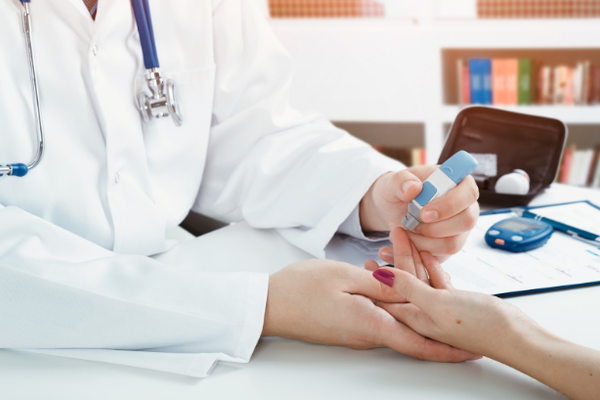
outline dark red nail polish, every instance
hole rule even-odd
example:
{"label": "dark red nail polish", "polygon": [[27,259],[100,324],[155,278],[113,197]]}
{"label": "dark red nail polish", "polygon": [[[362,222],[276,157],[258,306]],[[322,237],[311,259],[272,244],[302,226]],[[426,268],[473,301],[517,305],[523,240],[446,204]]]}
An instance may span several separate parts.
{"label": "dark red nail polish", "polygon": [[373,272],[373,277],[382,283],[392,288],[395,277],[394,273],[388,270],[382,269],[380,269]]}

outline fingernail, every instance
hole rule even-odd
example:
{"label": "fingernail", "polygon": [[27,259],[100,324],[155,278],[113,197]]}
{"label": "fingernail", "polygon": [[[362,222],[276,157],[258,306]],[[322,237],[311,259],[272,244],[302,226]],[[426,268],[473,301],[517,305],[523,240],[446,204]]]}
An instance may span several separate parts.
{"label": "fingernail", "polygon": [[380,269],[373,272],[373,277],[382,283],[392,288],[395,277],[394,273],[384,269]]}
{"label": "fingernail", "polygon": [[412,232],[415,233],[420,234],[421,232],[421,230],[420,225],[417,225],[413,230]]}
{"label": "fingernail", "polygon": [[431,222],[435,221],[438,217],[438,212],[436,211],[428,211],[423,214],[422,218],[424,222]]}
{"label": "fingernail", "polygon": [[381,256],[384,258],[392,259],[393,257],[393,253],[392,249],[386,248],[381,250]]}
{"label": "fingernail", "polygon": [[415,181],[407,181],[402,184],[402,189],[405,194],[413,185],[417,184],[417,182]]}

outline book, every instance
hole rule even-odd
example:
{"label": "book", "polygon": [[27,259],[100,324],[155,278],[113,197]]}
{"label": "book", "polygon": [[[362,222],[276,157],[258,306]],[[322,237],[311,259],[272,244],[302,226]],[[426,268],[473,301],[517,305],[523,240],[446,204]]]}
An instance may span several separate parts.
{"label": "book", "polygon": [[506,71],[506,60],[504,59],[496,58],[492,60],[492,105],[506,105],[507,103]]}
{"label": "book", "polygon": [[591,165],[588,174],[588,179],[586,183],[586,186],[591,187],[593,187],[594,177],[595,179],[595,173],[598,167],[598,165],[600,154],[600,146],[597,146],[593,151],[593,155]]}
{"label": "book", "polygon": [[564,100],[563,104],[568,105],[574,105],[574,69],[570,67],[565,67],[566,70],[565,75],[564,97],[563,95]]}
{"label": "book", "polygon": [[518,105],[528,105],[532,103],[531,99],[532,87],[532,61],[529,59],[519,59],[518,64]]}
{"label": "book", "polygon": [[412,151],[412,166],[420,166],[421,164],[422,154],[421,156],[422,150],[421,148],[413,148]]}
{"label": "book", "polygon": [[459,105],[463,106],[466,105],[471,104],[470,86],[469,82],[470,78],[469,73],[469,68],[462,59],[458,59],[457,62],[457,88],[459,100]]}
{"label": "book", "polygon": [[553,78],[553,104],[565,104],[565,95],[567,83],[567,71],[568,67],[564,66],[558,66],[554,68]]}
{"label": "book", "polygon": [[572,93],[573,91],[572,102],[573,104],[580,105],[583,103],[583,63],[578,62],[575,67],[572,71],[572,78],[571,76],[572,82],[568,82],[568,86],[572,86]]}
{"label": "book", "polygon": [[578,185],[582,168],[583,161],[584,157],[584,150],[574,150],[573,152],[571,169],[568,178],[568,185]]}
{"label": "book", "polygon": [[553,70],[550,66],[541,66],[538,78],[538,98],[540,104],[548,104],[553,103],[554,95],[552,90],[553,86],[553,78],[552,74]]}
{"label": "book", "polygon": [[470,78],[469,77],[469,68],[467,65],[463,65],[462,68],[462,85],[460,89],[462,93],[462,98],[464,102],[464,104],[471,104]]}
{"label": "book", "polygon": [[591,64],[590,61],[582,61],[582,87],[581,104],[585,105],[590,104],[589,97],[590,99],[590,89],[591,85],[590,84],[591,80],[590,75]]}
{"label": "book", "polygon": [[469,69],[471,102],[473,104],[483,104],[483,73],[480,62],[480,59],[470,59],[468,65]]}
{"label": "book", "polygon": [[506,76],[506,104],[512,106],[518,104],[518,80],[519,60],[515,58],[505,60],[506,66],[505,65]]}
{"label": "book", "polygon": [[463,81],[463,61],[462,59],[458,59],[456,63],[457,79],[457,86],[458,102],[459,106],[462,106],[466,104],[464,100],[464,95],[462,91]]}
{"label": "book", "polygon": [[569,179],[573,158],[574,147],[569,147],[564,150],[560,176],[560,183],[565,184],[569,184]]}
{"label": "book", "polygon": [[587,149],[582,151],[583,154],[581,164],[581,169],[579,173],[577,182],[577,186],[587,186],[587,184],[589,177],[593,159],[594,153],[594,149]]}
{"label": "book", "polygon": [[591,79],[590,77],[591,83],[591,89],[589,104],[596,104],[600,103],[600,65],[595,65],[591,67]]}
{"label": "book", "polygon": [[492,104],[491,67],[491,59],[484,58],[480,60],[482,73],[483,95],[483,100],[482,104]]}
{"label": "book", "polygon": [[593,180],[590,186],[594,188],[600,188],[600,148],[597,148],[598,156],[598,158],[595,169]]}

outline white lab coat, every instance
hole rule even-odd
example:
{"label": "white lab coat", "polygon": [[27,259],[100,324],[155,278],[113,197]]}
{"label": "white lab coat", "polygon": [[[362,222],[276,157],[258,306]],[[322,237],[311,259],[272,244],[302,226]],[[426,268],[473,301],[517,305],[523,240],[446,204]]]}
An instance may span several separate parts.
{"label": "white lab coat", "polygon": [[[290,58],[274,36],[251,0],[150,0],[161,70],[176,82],[185,124],[177,129],[170,119],[143,126],[135,102],[136,93],[144,87],[142,52],[129,1],[100,0],[96,22],[92,21],[82,0],[32,0],[33,33],[48,151],[40,165],[23,178],[0,177],[0,348],[35,349],[40,352],[121,363],[205,377],[218,360],[248,362],[262,329],[268,282],[267,274],[203,272],[200,259],[197,272],[168,267],[150,258],[174,245],[165,239],[165,231],[181,222],[190,209],[227,221],[247,220],[253,227],[276,228],[290,241],[317,257],[378,175],[402,166],[376,153],[373,149],[335,128],[319,115],[304,115],[289,107],[287,99],[292,67]],[[29,162],[37,146],[19,0],[0,0],[0,163]]]}

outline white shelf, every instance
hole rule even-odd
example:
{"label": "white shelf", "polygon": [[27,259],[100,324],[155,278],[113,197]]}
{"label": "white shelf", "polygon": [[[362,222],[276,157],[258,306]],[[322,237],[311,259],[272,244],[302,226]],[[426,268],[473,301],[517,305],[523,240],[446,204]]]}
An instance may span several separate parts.
{"label": "white shelf", "polygon": [[[415,19],[363,19],[359,18],[337,19],[270,19],[269,23],[292,57],[296,71],[291,87],[291,105],[306,111],[319,111],[330,119],[338,121],[424,123],[428,162],[435,162],[442,148],[445,134],[443,125],[453,121],[461,107],[444,105],[443,50],[448,49],[516,49],[600,49],[600,19],[514,20],[436,19],[432,0],[414,1],[416,12]],[[512,111],[556,118],[568,124],[600,125],[600,106],[522,106],[500,108]]]}
{"label": "white shelf", "polygon": [[[580,106],[544,105],[533,105],[529,106],[491,106],[491,107],[509,111],[557,119],[567,124],[589,124],[591,125],[600,124],[600,105]],[[462,108],[458,106],[449,105],[442,107],[441,114],[441,120],[447,123],[453,121]]]}

